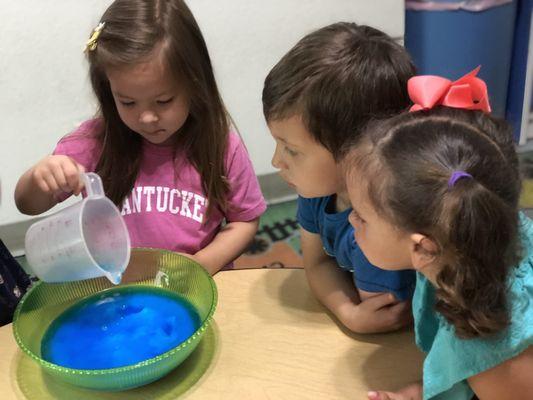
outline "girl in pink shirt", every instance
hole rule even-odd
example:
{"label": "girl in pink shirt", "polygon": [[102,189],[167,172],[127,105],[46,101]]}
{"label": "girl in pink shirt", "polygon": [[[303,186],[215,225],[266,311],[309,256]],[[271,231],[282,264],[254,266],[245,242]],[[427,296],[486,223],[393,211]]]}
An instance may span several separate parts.
{"label": "girl in pink shirt", "polygon": [[132,246],[162,248],[189,254],[213,274],[241,254],[255,234],[260,216],[266,207],[247,152],[238,135],[230,131],[229,118],[218,91],[206,46],[196,21],[185,3],[180,0],[146,2],[139,0],[116,0],[105,12],[87,43],[86,50],[90,66],[90,79],[100,107],[96,118],[85,122],[75,131],[61,139],[53,153],[29,169],[19,180],[15,194],[16,205],[21,212],[33,215],[42,213],[69,196],[79,194],[83,185],[78,175],[84,171],[95,171],[101,176],[107,196],[120,208],[129,230]]}

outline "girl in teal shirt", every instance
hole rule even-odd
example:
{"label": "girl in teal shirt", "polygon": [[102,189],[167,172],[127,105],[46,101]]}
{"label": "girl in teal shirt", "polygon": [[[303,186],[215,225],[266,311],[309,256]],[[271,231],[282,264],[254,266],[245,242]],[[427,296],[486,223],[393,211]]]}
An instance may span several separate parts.
{"label": "girl in teal shirt", "polygon": [[473,76],[469,81],[455,82],[433,77],[416,77],[409,84],[411,98],[416,101],[412,111],[374,124],[345,158],[348,191],[353,208],[349,219],[355,229],[355,239],[370,262],[388,270],[414,269],[418,273],[413,302],[416,343],[426,354],[423,371],[423,383],[415,383],[397,392],[368,392],[369,400],[437,399],[464,400],[477,396],[480,400],[533,399],[533,222],[519,211],[518,203],[521,186],[517,158],[510,129],[507,124],[488,115],[489,107],[483,82]]}

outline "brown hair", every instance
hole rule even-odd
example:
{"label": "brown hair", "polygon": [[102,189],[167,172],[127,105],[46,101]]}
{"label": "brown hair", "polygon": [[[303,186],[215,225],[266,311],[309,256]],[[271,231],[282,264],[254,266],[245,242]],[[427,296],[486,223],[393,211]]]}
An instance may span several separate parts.
{"label": "brown hair", "polygon": [[[441,107],[433,110],[406,113],[368,127],[367,132],[346,158],[347,184],[353,184],[354,170],[366,183],[369,200],[380,215],[403,231],[421,233],[434,241],[440,249],[436,260],[442,267],[437,275],[436,308],[455,328],[458,336],[466,338],[490,335],[504,329],[509,322],[506,298],[508,272],[519,260],[520,254],[518,202],[521,187],[517,157],[512,139],[511,129],[505,121],[496,119],[480,111],[469,111]],[[460,179],[450,188],[447,183],[454,171],[464,171],[472,175],[472,179]]]}
{"label": "brown hair", "polygon": [[283,119],[301,113],[305,126],[314,138],[332,153],[335,159],[340,159],[345,142],[359,135],[361,128],[371,119],[393,115],[407,108],[409,101],[407,90],[407,80],[414,75],[415,69],[407,52],[388,35],[372,27],[342,22],[324,27],[304,37],[279,61],[266,77],[262,97],[264,115],[267,121]]}
{"label": "brown hair", "polygon": [[91,82],[99,104],[99,113],[104,122],[100,138],[103,145],[102,154],[96,169],[102,178],[107,195],[119,206],[132,189],[139,170],[142,140],[141,136],[127,127],[121,120],[114,102],[106,72],[107,67],[141,62],[148,57],[157,45],[162,45],[162,54],[172,75],[185,84],[190,104],[189,116],[181,129],[176,146],[183,148],[193,166],[198,170],[208,197],[208,215],[214,206],[226,209],[226,195],[229,189],[224,162],[229,126],[229,118],[216,85],[211,62],[203,36],[192,14],[183,0],[115,0],[100,18],[106,24],[99,37],[96,49],[88,52]]}

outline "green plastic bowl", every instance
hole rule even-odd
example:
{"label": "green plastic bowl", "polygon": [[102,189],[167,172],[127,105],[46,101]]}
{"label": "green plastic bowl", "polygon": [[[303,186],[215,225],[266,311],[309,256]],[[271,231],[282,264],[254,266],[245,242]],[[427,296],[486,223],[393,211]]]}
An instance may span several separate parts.
{"label": "green plastic bowl", "polygon": [[99,390],[119,391],[141,386],[161,378],[185,360],[196,347],[210,322],[216,306],[217,298],[216,287],[212,278],[199,264],[184,256],[168,251],[153,249],[132,249],[130,261],[119,287],[134,285],[154,286],[170,290],[188,301],[195,309],[201,320],[201,325],[188,339],[176,347],[158,356],[132,365],[110,369],[86,370],[67,368],[48,362],[41,358],[41,342],[44,334],[51,323],[66,309],[84,298],[114,287],[105,277],[82,281],[54,284],[39,282],[23,297],[14,314],[13,323],[14,336],[21,349],[34,360],[49,374],[61,380],[80,387]]}

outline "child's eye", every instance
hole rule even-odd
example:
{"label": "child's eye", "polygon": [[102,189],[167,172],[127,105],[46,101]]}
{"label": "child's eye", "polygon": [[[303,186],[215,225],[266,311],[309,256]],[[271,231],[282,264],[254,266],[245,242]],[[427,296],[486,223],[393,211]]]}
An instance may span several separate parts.
{"label": "child's eye", "polygon": [[287,153],[292,156],[296,156],[298,153],[295,151],[287,147],[284,148]]}
{"label": "child's eye", "polygon": [[171,98],[164,100],[157,100],[157,104],[162,105],[168,104],[173,101],[174,98],[172,96]]}
{"label": "child's eye", "polygon": [[130,107],[134,105],[136,103],[132,101],[127,102],[129,101],[120,101],[120,104],[126,107]]}

